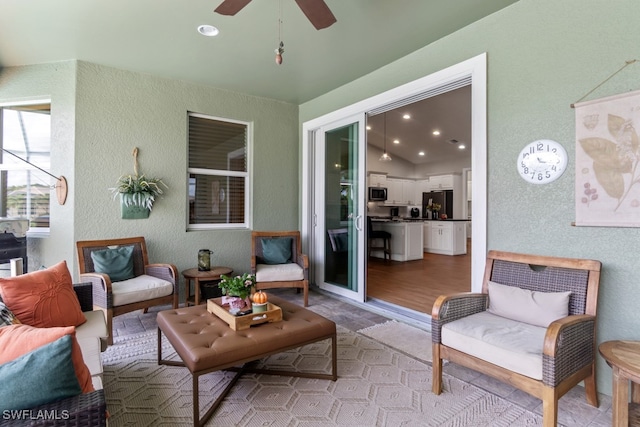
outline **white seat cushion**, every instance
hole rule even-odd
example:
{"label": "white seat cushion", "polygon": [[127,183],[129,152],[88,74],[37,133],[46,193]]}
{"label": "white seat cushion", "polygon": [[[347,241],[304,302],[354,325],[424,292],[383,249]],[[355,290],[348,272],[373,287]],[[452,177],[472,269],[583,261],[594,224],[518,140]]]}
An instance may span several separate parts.
{"label": "white seat cushion", "polygon": [[113,300],[113,306],[119,306],[156,298],[164,296],[171,295],[173,291],[173,286],[170,282],[148,275],[142,275],[134,278],[119,282],[112,282]]}
{"label": "white seat cushion", "polygon": [[95,389],[102,388],[101,378],[103,373],[103,367],[101,359],[101,340],[97,337],[86,336],[82,337],[76,337],[85,363],[91,375],[93,384]]}
{"label": "white seat cushion", "polygon": [[304,271],[298,264],[292,263],[285,264],[277,264],[273,265],[261,264],[257,264],[256,269],[256,282],[268,282],[291,281],[298,281],[304,279]]}
{"label": "white seat cushion", "polygon": [[538,380],[542,380],[542,353],[546,328],[512,320],[486,312],[481,312],[446,324],[442,327],[441,340],[444,345],[458,350],[507,369]]}
{"label": "white seat cushion", "polygon": [[101,310],[95,310],[93,311],[83,312],[87,321],[76,327],[76,337],[79,339],[86,337],[93,337],[106,338],[110,335],[108,334],[104,312]]}

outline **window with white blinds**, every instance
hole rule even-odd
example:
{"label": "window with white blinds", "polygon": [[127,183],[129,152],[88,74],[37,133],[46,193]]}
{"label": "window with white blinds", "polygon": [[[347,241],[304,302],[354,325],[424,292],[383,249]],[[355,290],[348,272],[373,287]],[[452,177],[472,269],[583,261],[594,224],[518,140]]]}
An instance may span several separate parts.
{"label": "window with white blinds", "polygon": [[231,120],[210,117],[194,113],[189,113],[189,152],[188,165],[189,187],[188,195],[189,229],[229,228],[248,227],[249,221],[249,175],[248,148],[250,136],[250,124]]}

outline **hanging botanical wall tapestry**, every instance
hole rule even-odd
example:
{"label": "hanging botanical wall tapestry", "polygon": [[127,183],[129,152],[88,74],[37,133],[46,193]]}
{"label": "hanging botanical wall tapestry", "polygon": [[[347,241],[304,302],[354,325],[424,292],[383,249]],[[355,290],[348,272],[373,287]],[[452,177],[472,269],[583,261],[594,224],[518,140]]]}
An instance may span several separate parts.
{"label": "hanging botanical wall tapestry", "polygon": [[576,226],[640,227],[640,151],[638,134],[636,129],[640,129],[640,90],[610,97],[575,104],[576,124],[576,166],[575,170]]}

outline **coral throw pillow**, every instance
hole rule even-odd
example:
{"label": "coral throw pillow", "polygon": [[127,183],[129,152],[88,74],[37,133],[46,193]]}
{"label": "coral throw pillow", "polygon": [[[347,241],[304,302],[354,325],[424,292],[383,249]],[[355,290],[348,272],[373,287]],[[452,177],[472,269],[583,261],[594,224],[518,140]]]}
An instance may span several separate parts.
{"label": "coral throw pillow", "polygon": [[71,358],[77,378],[83,393],[94,391],[90,372],[84,361],[80,347],[76,340],[74,327],[39,328],[21,324],[0,327],[0,364],[4,364],[32,351],[46,344],[48,344],[66,335],[70,335],[72,339]]}
{"label": "coral throw pillow", "polygon": [[73,288],[71,276],[67,267],[66,261],[62,261],[54,266],[47,269],[9,278],[0,279],[0,292],[5,303],[21,323],[37,327],[49,327],[78,326],[86,321],[75,292]]}

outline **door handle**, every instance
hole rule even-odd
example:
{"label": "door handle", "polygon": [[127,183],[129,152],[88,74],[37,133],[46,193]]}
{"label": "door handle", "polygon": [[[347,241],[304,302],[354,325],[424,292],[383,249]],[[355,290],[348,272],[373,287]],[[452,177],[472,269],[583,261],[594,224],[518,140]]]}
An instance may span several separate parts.
{"label": "door handle", "polygon": [[361,221],[363,217],[362,215],[358,215],[357,217],[356,215],[356,219],[354,223],[355,226],[358,231],[362,231],[362,228]]}

